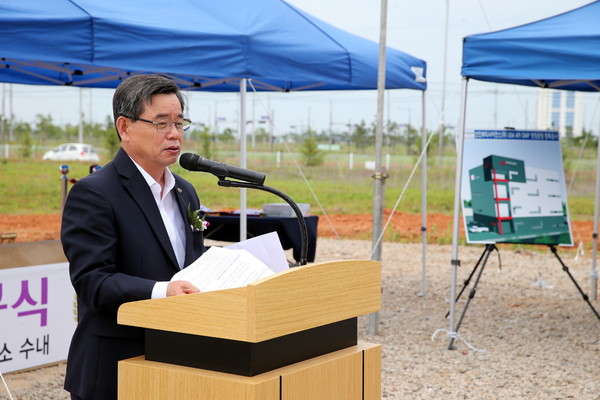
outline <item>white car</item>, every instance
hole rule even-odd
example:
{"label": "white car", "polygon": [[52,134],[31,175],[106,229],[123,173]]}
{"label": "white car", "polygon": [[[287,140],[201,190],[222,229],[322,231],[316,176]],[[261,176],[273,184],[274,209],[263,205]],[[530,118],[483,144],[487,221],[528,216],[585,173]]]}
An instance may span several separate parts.
{"label": "white car", "polygon": [[43,155],[43,160],[68,161],[80,161],[99,162],[99,157],[96,150],[92,145],[79,143],[65,143],[67,144],[62,144],[54,149],[47,152]]}
{"label": "white car", "polygon": [[469,229],[470,232],[475,233],[485,232],[489,232],[489,228],[488,227],[470,226]]}

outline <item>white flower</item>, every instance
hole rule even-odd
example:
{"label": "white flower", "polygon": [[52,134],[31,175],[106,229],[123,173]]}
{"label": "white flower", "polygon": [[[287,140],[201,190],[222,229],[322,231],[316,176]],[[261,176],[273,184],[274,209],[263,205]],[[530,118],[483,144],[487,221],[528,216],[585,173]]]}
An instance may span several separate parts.
{"label": "white flower", "polygon": [[195,232],[204,231],[211,224],[207,221],[205,221],[206,214],[202,215],[202,217],[199,217],[199,212],[200,214],[201,208],[195,211],[191,211],[189,204],[188,206],[188,218],[192,231]]}

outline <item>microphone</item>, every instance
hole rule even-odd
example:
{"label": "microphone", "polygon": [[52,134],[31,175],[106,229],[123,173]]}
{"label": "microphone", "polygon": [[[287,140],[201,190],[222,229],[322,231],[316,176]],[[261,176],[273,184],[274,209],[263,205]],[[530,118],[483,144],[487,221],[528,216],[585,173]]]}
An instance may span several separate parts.
{"label": "microphone", "polygon": [[218,162],[190,153],[185,153],[180,156],[179,162],[180,166],[187,170],[192,171],[208,172],[216,176],[220,179],[226,178],[228,177],[243,181],[249,182],[254,184],[263,185],[266,175],[262,173],[239,167],[233,166]]}

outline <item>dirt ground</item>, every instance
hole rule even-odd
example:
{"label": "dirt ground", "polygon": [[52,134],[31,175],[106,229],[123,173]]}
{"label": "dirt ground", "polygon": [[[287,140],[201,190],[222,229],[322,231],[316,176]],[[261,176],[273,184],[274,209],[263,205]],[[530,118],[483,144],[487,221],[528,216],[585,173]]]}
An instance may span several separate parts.
{"label": "dirt ground", "polygon": [[[6,215],[0,214],[0,234],[7,233],[17,233],[15,242],[43,241],[59,239],[60,223],[60,215],[56,214],[42,215]],[[337,237],[347,239],[371,239],[372,223],[372,214],[330,214],[319,217],[318,230],[318,237]],[[386,240],[406,242],[421,242],[421,215],[396,212],[390,222],[391,229],[387,229]],[[429,243],[450,243],[453,220],[451,216],[436,214],[427,214],[427,235]],[[591,250],[593,225],[591,220],[587,221],[572,221],[572,231],[575,245],[579,245],[582,240],[585,250]],[[390,210],[386,210],[384,217],[384,224],[388,222]],[[464,237],[463,227],[461,222],[461,236]]]}
{"label": "dirt ground", "polygon": [[[421,215],[396,213],[391,222],[393,239],[411,243],[384,242],[382,273],[382,306],[376,335],[366,334],[367,315],[359,318],[359,339],[382,345],[382,399],[409,400],[441,399],[456,400],[525,399],[536,400],[559,399],[599,400],[600,345],[597,320],[549,253],[510,247],[502,251],[502,269],[499,255],[492,257],[487,271],[457,340],[458,351],[448,351],[444,330],[447,326],[449,262],[451,251],[448,242],[453,218],[441,215],[428,215],[428,236],[433,242],[440,234],[446,244],[428,246],[427,265],[427,295],[417,293],[424,283],[421,261]],[[368,258],[370,249],[371,215],[320,215],[316,262]],[[7,383],[16,400],[67,400],[70,395],[62,389],[66,363],[6,375]],[[17,232],[17,242],[59,239],[59,215],[0,215],[0,233]],[[578,259],[564,255],[575,276],[587,292],[590,258],[588,250],[586,256]],[[459,270],[458,282],[463,282],[482,251],[477,246],[464,246],[461,250],[461,259],[466,267]],[[572,227],[576,243],[585,238],[585,249],[591,249],[592,221],[574,222]],[[0,382],[0,400],[9,399]],[[458,313],[464,305],[465,294],[459,303]],[[349,240],[334,240],[338,236]]]}

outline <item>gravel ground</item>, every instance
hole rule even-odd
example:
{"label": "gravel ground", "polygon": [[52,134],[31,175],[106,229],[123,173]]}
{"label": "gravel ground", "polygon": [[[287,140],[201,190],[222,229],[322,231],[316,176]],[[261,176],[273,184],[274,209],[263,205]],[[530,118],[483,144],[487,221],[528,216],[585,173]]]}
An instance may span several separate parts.
{"label": "gravel ground", "polygon": [[[472,400],[513,399],[543,400],[556,399],[600,400],[600,322],[550,251],[542,247],[535,251],[531,246],[518,250],[508,247],[500,248],[501,269],[497,253],[492,253],[455,340],[455,350],[449,350],[448,320],[444,318],[449,306],[451,246],[429,245],[427,253],[427,289],[425,295],[421,294],[422,282],[421,248],[419,244],[384,243],[383,248],[383,307],[377,315],[377,335],[367,334],[369,316],[359,318],[359,336],[362,341],[382,344],[382,399],[468,399]],[[9,374],[5,377],[15,399],[69,399],[62,389],[65,363],[22,373]],[[369,241],[324,239],[318,241],[317,262],[345,259],[368,259],[371,247]],[[590,255],[574,260],[574,252],[558,252],[585,293],[589,293]],[[462,246],[459,251],[462,266],[458,271],[458,289],[462,287],[483,251],[481,246]],[[457,306],[457,322],[466,303],[462,299]],[[600,311],[600,300],[591,302]],[[8,399],[8,394],[1,394],[0,399]],[[7,393],[1,386],[0,393]]]}

